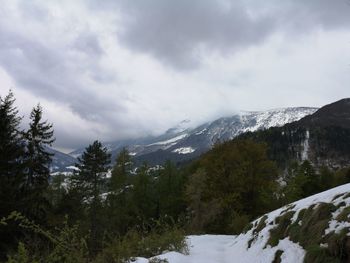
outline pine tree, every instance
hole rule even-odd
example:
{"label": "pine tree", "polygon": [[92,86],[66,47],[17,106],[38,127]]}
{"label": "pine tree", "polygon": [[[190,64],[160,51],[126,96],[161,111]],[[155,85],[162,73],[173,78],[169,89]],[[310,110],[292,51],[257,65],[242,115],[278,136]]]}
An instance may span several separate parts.
{"label": "pine tree", "polygon": [[133,208],[130,203],[131,201],[130,188],[129,188],[132,169],[132,160],[130,155],[127,149],[123,148],[116,158],[116,162],[112,170],[111,180],[109,186],[108,205],[109,207],[108,212],[112,228],[111,232],[114,231],[118,234],[123,234],[127,231],[129,226],[134,219],[134,215],[132,213]]}
{"label": "pine tree", "polygon": [[110,185],[111,191],[118,191],[122,189],[127,186],[128,182],[128,178],[131,172],[132,166],[132,162],[131,157],[127,149],[123,148],[116,158],[116,163],[113,168],[112,172],[111,183]]}
{"label": "pine tree", "polygon": [[176,219],[185,208],[184,188],[185,180],[184,176],[180,172],[174,164],[170,161],[166,161],[164,168],[159,171],[159,175],[157,181],[158,202],[159,216],[170,216]]}
{"label": "pine tree", "polygon": [[30,125],[28,130],[25,134],[27,147],[26,148],[26,163],[25,161],[26,169],[26,189],[28,196],[28,201],[30,205],[28,207],[28,212],[37,219],[39,218],[43,218],[45,211],[45,205],[47,205],[47,201],[44,196],[46,190],[49,184],[50,170],[50,166],[53,154],[52,154],[47,151],[47,147],[52,145],[55,140],[53,137],[53,133],[52,124],[47,123],[47,121],[42,121],[42,107],[38,104],[32,111],[30,115]]}
{"label": "pine tree", "polygon": [[[18,115],[18,110],[14,105],[15,101],[13,93],[10,91],[8,95],[3,98],[0,97],[0,218],[5,217],[14,210],[21,211],[25,205],[23,195],[23,188],[24,182],[23,171],[24,145],[21,132],[19,127],[21,119]],[[17,235],[15,229],[7,228],[0,228],[0,235],[1,239],[0,244],[0,260],[4,257],[7,249],[13,245],[13,242]]]}
{"label": "pine tree", "polygon": [[156,205],[157,207],[156,200],[154,182],[154,178],[153,178],[148,165],[145,162],[142,166],[137,169],[137,173],[133,179],[132,204],[135,209],[135,214],[138,219],[141,220],[139,223],[143,223],[152,218],[155,218],[156,214]]}
{"label": "pine tree", "polygon": [[98,213],[101,207],[101,197],[102,191],[105,186],[106,180],[105,180],[108,170],[110,162],[110,154],[107,153],[107,149],[98,141],[95,141],[85,149],[85,151],[79,159],[76,165],[78,172],[73,177],[73,186],[81,191],[85,203],[87,203],[90,219],[91,240],[90,245],[90,252],[95,253],[98,249],[98,223],[97,221]]}

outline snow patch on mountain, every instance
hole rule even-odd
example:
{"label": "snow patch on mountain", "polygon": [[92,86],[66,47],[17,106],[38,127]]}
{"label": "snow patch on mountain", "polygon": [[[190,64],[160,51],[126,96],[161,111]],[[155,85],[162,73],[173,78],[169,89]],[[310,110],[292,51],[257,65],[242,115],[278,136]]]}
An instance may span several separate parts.
{"label": "snow patch on mountain", "polygon": [[241,119],[242,123],[249,123],[253,119],[255,119],[255,124],[251,126],[244,128],[243,132],[249,131],[253,132],[261,129],[267,129],[271,127],[276,127],[283,126],[284,124],[293,122],[299,120],[307,115],[313,114],[318,108],[304,108],[286,108],[255,112],[253,111],[241,112]]}
{"label": "snow patch on mountain", "polygon": [[183,148],[178,148],[172,151],[172,152],[182,154],[187,154],[192,153],[196,150],[191,147],[181,147]]}
{"label": "snow patch on mountain", "polygon": [[173,138],[163,141],[153,143],[148,145],[148,146],[159,145],[172,145],[182,139],[183,139],[189,135],[185,134],[182,134],[180,135],[179,135]]}

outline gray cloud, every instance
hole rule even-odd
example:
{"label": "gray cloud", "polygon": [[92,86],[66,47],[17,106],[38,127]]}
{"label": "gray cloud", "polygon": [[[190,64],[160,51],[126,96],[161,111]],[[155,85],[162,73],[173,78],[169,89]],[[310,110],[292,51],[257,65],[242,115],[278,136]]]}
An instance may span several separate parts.
{"label": "gray cloud", "polygon": [[174,67],[178,70],[191,69],[199,66],[204,53],[213,50],[225,55],[247,47],[257,45],[276,31],[304,34],[314,29],[321,28],[327,30],[337,28],[347,28],[350,23],[350,4],[348,0],[311,0],[307,1],[299,0],[288,0],[284,1],[274,0],[260,2],[253,0],[226,0],[210,1],[194,0],[190,1],[184,0],[153,0],[135,1],[122,0],[118,1],[104,1],[104,3],[92,1],[94,8],[114,8],[122,14],[122,28],[118,35],[119,39],[127,47],[139,52],[149,53],[167,65]]}
{"label": "gray cloud", "polygon": [[[341,71],[344,63],[341,59],[346,52],[345,44],[350,27],[350,0],[271,0],[267,1],[245,0],[144,0],[140,1],[120,0],[59,1],[20,1],[4,0],[0,13],[0,75],[2,69],[13,79],[15,86],[31,95],[31,101],[21,102],[34,104],[42,100],[46,101],[56,129],[57,146],[76,148],[96,138],[108,140],[139,136],[163,131],[173,124],[186,118],[205,121],[242,107],[248,111],[269,107],[301,105],[319,105],[347,94],[345,84],[349,81],[349,73]],[[319,36],[319,43],[306,37],[315,35]],[[326,84],[335,90],[334,95],[330,96]],[[276,42],[272,41],[275,36],[282,38]],[[331,49],[338,52],[330,53]]]}
{"label": "gray cloud", "polygon": [[93,90],[84,87],[83,83],[79,79],[81,75],[91,73],[99,76],[94,78],[97,81],[115,80],[110,77],[110,73],[102,71],[96,62],[96,58],[104,54],[95,37],[89,33],[85,35],[80,35],[74,40],[73,45],[74,49],[87,54],[87,59],[80,61],[70,54],[72,49],[56,46],[50,46],[50,42],[46,44],[24,36],[16,32],[12,32],[6,29],[0,27],[0,63],[9,74],[13,76],[18,85],[30,90],[35,94],[42,97],[60,102],[69,104],[72,110],[83,118],[89,120],[109,121],[105,113],[112,109],[114,110],[125,111],[122,105],[107,98],[100,99]]}
{"label": "gray cloud", "polygon": [[187,68],[191,68],[199,64],[201,56],[200,49],[206,50],[211,49],[225,52],[239,49],[248,45],[257,44],[262,40],[275,28],[273,22],[269,17],[264,15],[256,19],[251,17],[246,6],[240,1],[225,2],[223,1],[202,1],[198,0],[190,1],[183,0],[177,1],[144,1],[140,2],[128,1],[122,1],[121,7],[123,15],[125,14],[124,26],[119,36],[122,42],[129,47],[142,52],[148,52],[155,56],[165,63],[175,66],[180,69]]}

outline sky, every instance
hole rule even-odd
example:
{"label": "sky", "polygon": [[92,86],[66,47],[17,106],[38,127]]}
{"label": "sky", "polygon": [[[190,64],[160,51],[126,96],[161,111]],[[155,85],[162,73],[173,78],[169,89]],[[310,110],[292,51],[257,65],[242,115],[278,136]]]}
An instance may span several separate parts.
{"label": "sky", "polygon": [[282,107],[303,106],[314,106],[319,107],[350,95],[350,0],[265,0],[134,0],[60,0],[2,0],[0,8],[0,96],[5,96],[10,89],[14,92],[17,106],[26,123],[32,107],[40,102],[44,111],[44,118],[54,125],[56,141],[54,146],[67,152],[73,149],[84,147],[94,140],[111,141],[160,134],[185,119],[191,120],[191,125],[195,126],[219,117],[232,115],[242,110],[263,110]]}

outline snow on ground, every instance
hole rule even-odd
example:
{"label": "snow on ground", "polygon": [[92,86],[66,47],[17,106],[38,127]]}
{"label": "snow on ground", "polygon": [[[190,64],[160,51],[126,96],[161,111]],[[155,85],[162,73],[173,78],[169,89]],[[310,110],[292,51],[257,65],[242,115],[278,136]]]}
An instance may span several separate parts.
{"label": "snow on ground", "polygon": [[172,152],[180,154],[187,154],[192,153],[196,150],[191,147],[181,147],[183,148],[178,148],[172,151]]}
{"label": "snow on ground", "polygon": [[[266,244],[269,238],[270,230],[276,226],[275,219],[286,211],[287,207],[291,211],[296,211],[292,219],[292,223],[296,221],[299,211],[312,205],[320,203],[333,203],[335,206],[342,202],[346,203],[347,208],[350,204],[350,196],[340,196],[350,192],[350,184],[346,184],[298,201],[286,206],[266,214],[265,220],[266,226],[258,233],[254,233],[254,227],[246,233],[237,236],[223,235],[212,235],[190,236],[187,237],[189,248],[189,255],[185,255],[175,252],[168,252],[158,256],[159,259],[167,259],[169,263],[252,263],[267,263],[273,261],[277,250],[282,250],[281,259],[282,263],[294,263],[303,262],[305,254],[305,250],[298,244],[293,242],[287,237],[282,240],[274,247]],[[325,232],[335,231],[337,232],[346,227],[350,227],[349,222],[335,222],[335,217],[344,209],[344,205],[336,210],[332,215],[332,219],[329,223],[329,227]],[[137,258],[136,263],[146,263],[149,261],[144,258]],[[254,240],[251,245],[248,249],[248,243],[254,236]],[[262,217],[252,222],[254,224],[261,221]]]}
{"label": "snow on ground", "polygon": [[[189,246],[189,255],[184,255],[177,252],[168,252],[156,257],[160,259],[167,259],[171,263],[230,263],[234,262],[239,263],[250,263],[254,262],[259,263],[272,262],[277,249],[282,249],[286,251],[282,256],[282,262],[287,263],[294,263],[303,262],[304,252],[302,248],[298,245],[293,243],[287,239],[282,240],[279,245],[279,246],[272,249],[263,249],[264,244],[263,240],[259,240],[259,245],[252,246],[248,251],[247,248],[247,243],[250,237],[243,235],[238,236],[222,235],[202,235],[200,236],[189,236],[187,239]],[[144,258],[137,258],[136,263],[146,263],[149,261]]]}

